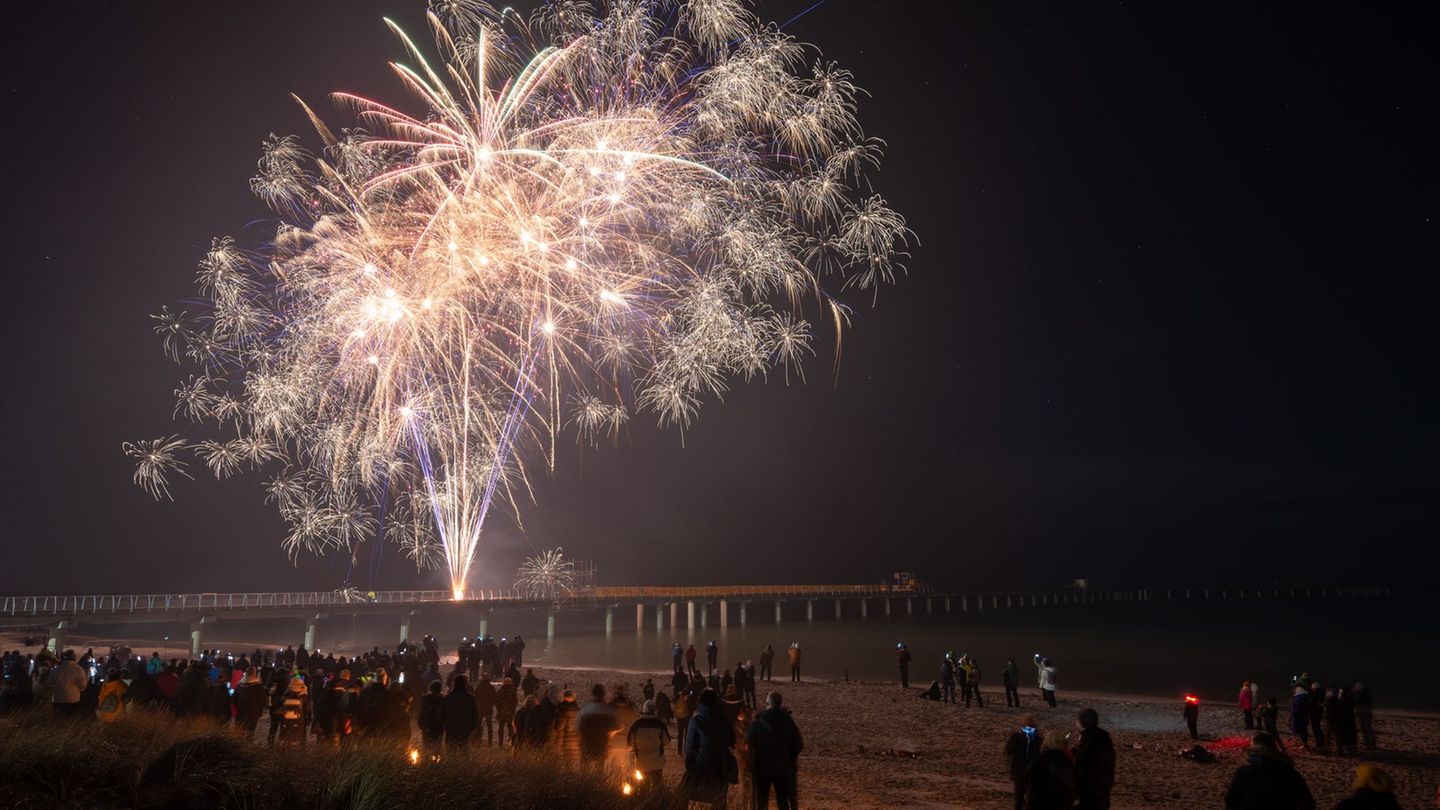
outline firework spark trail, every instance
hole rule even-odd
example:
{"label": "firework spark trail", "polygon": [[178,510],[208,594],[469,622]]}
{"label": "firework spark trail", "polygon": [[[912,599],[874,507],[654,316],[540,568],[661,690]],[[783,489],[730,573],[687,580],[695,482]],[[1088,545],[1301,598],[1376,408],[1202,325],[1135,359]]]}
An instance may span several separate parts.
{"label": "firework spark trail", "polygon": [[217,427],[223,436],[169,437],[124,446],[137,463],[134,479],[157,498],[169,496],[169,475],[187,473],[179,451],[192,451],[218,479],[252,468],[280,467],[265,487],[292,529],[282,545],[290,552],[348,549],[383,536],[401,544],[417,565],[444,562],[457,593],[465,588],[487,515],[498,497],[514,514],[520,493],[531,493],[527,456],[554,468],[558,435],[572,428],[581,441],[614,440],[639,411],[684,430],[705,401],[775,368],[803,379],[802,362],[813,353],[805,303],[816,301],[839,335],[849,312],[821,284],[828,275],[871,294],[897,275],[910,234],[902,217],[869,190],[867,171],[878,167],[881,142],[863,135],[855,118],[856,88],[849,73],[822,61],[804,76],[805,47],[752,15],[740,0],[669,2],[546,3],[528,20],[474,0],[433,0],[430,20],[442,61],[436,65],[392,22],[412,63],[392,67],[425,108],[420,116],[343,92],[333,96],[358,124],[337,132],[301,101],[325,149],[312,157],[294,137],[268,137],[251,188],[281,216],[273,242],[254,255],[218,238],[196,272],[203,301],[197,312],[163,310],[153,321],[168,356],[197,368],[177,390],[176,417]]}

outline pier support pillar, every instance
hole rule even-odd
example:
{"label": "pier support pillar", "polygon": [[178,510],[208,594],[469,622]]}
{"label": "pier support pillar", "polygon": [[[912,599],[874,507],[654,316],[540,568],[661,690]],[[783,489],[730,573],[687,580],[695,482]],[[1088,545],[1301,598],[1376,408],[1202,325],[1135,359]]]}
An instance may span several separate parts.
{"label": "pier support pillar", "polygon": [[490,610],[486,610],[480,613],[479,630],[479,634],[482,638],[488,635],[488,626],[491,612]]}
{"label": "pier support pillar", "polygon": [[868,601],[863,598],[859,600],[860,615],[862,619],[868,617]]}
{"label": "pier support pillar", "polygon": [[703,628],[708,626],[708,603],[702,603],[700,605],[700,626]]}
{"label": "pier support pillar", "polygon": [[913,615],[913,599],[909,597],[905,598],[906,611],[907,615]]}
{"label": "pier support pillar", "polygon": [[838,620],[842,618],[842,604],[840,599],[836,599],[834,603],[835,611],[835,619]]}
{"label": "pier support pillar", "polygon": [[687,601],[687,630],[693,630],[695,627],[695,603],[692,601]]}
{"label": "pier support pillar", "polygon": [[655,623],[657,632],[664,630],[664,606],[658,603],[655,607]]}
{"label": "pier support pillar", "polygon": [[74,627],[75,623],[71,620],[66,619],[56,623],[49,628],[48,637],[46,647],[52,652],[58,656],[63,652],[66,641],[66,631]]}
{"label": "pier support pillar", "polygon": [[777,625],[782,622],[782,602],[778,600],[775,603],[775,621]]}
{"label": "pier support pillar", "polygon": [[[311,618],[307,623],[304,638],[305,647],[313,654],[316,650],[316,639],[318,619]],[[198,631],[192,630],[192,645],[198,645]]]}
{"label": "pier support pillar", "polygon": [[949,614],[952,609],[952,602],[951,597],[947,596],[943,598],[943,608],[945,613]]}
{"label": "pier support pillar", "polygon": [[814,617],[814,600],[806,600],[806,621],[813,621]]}
{"label": "pier support pillar", "polygon": [[605,608],[605,633],[607,637],[613,635],[614,611],[614,606],[607,606]]}
{"label": "pier support pillar", "polygon": [[553,608],[547,611],[547,619],[546,626],[547,640],[553,640],[555,635],[556,623],[556,612]]}
{"label": "pier support pillar", "polygon": [[968,596],[961,596],[961,611],[968,611]]}
{"label": "pier support pillar", "polygon": [[748,602],[744,602],[742,601],[739,606],[739,621],[741,628],[747,625],[747,608]]}
{"label": "pier support pillar", "polygon": [[636,608],[636,629],[637,633],[643,631],[645,612],[645,607],[643,603],[637,603]]}
{"label": "pier support pillar", "polygon": [[719,624],[721,628],[728,628],[728,606],[727,601],[723,599],[719,601]]}
{"label": "pier support pillar", "polygon": [[892,615],[892,601],[890,598],[886,598],[883,600],[884,608],[884,613],[887,618]]}
{"label": "pier support pillar", "polygon": [[1013,595],[1007,594],[1006,599],[1006,607],[1009,608],[1013,607],[1012,596]]}
{"label": "pier support pillar", "polygon": [[411,620],[411,614],[407,613],[401,616],[400,631],[400,642],[404,642],[408,640],[410,632]]}
{"label": "pier support pillar", "polygon": [[996,596],[992,596],[992,608],[998,609],[998,595],[994,595]]}
{"label": "pier support pillar", "polygon": [[672,630],[678,627],[678,602],[671,602],[669,605],[670,618],[669,623]]}
{"label": "pier support pillar", "polygon": [[933,613],[933,604],[932,597],[927,596],[925,600],[926,613],[928,614]]}

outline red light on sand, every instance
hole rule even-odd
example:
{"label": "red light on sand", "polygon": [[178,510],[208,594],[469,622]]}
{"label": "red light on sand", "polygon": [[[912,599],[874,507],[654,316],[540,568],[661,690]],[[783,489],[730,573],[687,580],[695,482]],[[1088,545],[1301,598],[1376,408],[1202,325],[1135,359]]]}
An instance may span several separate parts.
{"label": "red light on sand", "polygon": [[1193,695],[1186,695],[1184,699],[1186,703],[1193,703],[1198,704],[1199,700],[1198,696]]}

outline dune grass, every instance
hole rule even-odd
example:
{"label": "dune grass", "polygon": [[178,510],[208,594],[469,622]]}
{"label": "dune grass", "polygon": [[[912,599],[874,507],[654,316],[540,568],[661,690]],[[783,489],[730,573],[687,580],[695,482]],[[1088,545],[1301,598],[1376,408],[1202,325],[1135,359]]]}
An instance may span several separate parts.
{"label": "dune grass", "polygon": [[481,748],[434,763],[411,764],[405,746],[366,747],[342,752],[315,745],[270,748],[263,742],[264,722],[251,743],[241,740],[234,731],[202,718],[177,718],[162,712],[133,712],[106,726],[88,719],[57,722],[46,708],[0,717],[0,804],[6,807],[235,808],[291,808],[309,810],[358,810],[492,808],[507,810],[641,808],[648,810],[684,806],[669,795],[621,796],[619,774],[581,769],[548,752],[530,753]]}

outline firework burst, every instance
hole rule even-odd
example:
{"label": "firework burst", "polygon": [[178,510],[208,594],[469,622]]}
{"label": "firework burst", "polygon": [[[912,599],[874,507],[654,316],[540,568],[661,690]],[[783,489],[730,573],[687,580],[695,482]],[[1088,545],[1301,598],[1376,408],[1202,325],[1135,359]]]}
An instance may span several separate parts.
{"label": "firework burst", "polygon": [[575,565],[572,561],[564,559],[561,548],[542,552],[525,560],[519,568],[515,585],[516,591],[527,598],[557,601],[566,598],[572,593],[576,579]]}
{"label": "firework burst", "polygon": [[353,547],[381,536],[396,541],[417,564],[444,563],[457,596],[463,592],[487,514],[498,502],[513,513],[536,467],[553,466],[558,435],[570,430],[586,442],[612,439],[639,413],[682,429],[731,383],[782,370],[787,381],[812,350],[811,308],[840,330],[847,311],[824,291],[822,280],[871,291],[896,276],[910,235],[903,218],[868,190],[865,172],[878,166],[880,142],[864,137],[855,118],[857,90],[849,73],[827,63],[805,69],[806,47],[759,20],[739,0],[668,2],[548,2],[529,21],[476,0],[436,0],[429,17],[440,59],[432,60],[392,23],[410,58],[393,69],[420,102],[418,115],[346,93],[334,97],[355,125],[335,131],[302,101],[324,148],[312,155],[292,136],[266,139],[251,189],[281,217],[272,242],[257,253],[217,238],[198,269],[196,312],[164,310],[153,320],[168,355],[197,369],[176,391],[176,417],[217,427],[224,436],[136,442],[124,449],[138,461],[134,479],[156,497],[169,496],[167,474],[186,472],[179,451],[190,450],[219,479],[259,466],[277,469],[266,490],[292,528],[283,545],[292,553]]}

